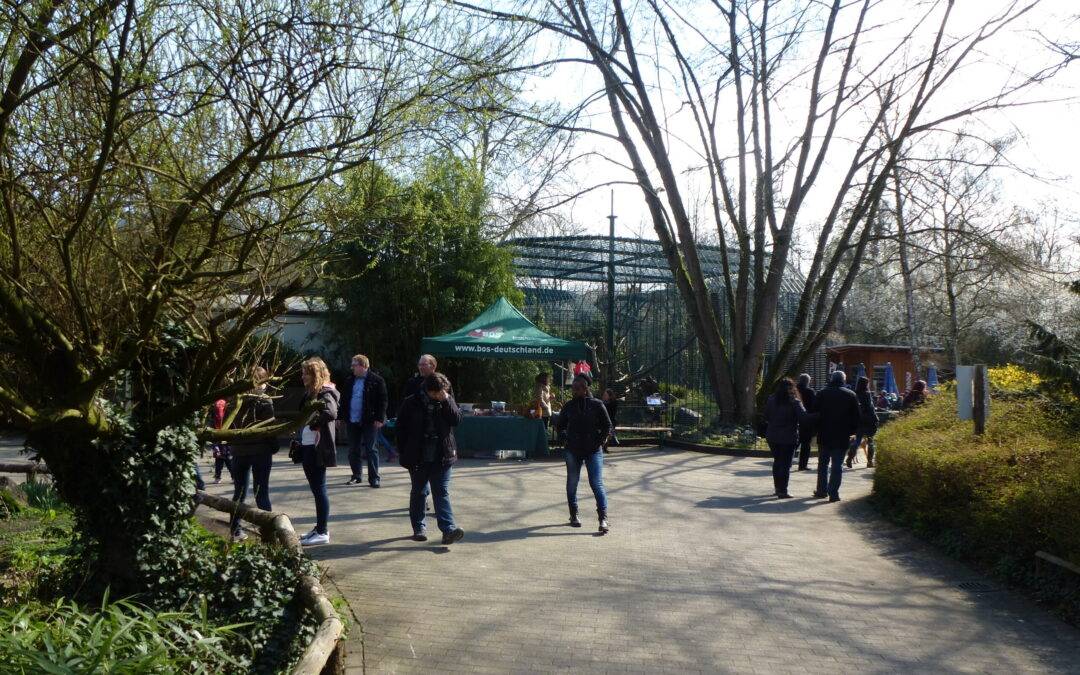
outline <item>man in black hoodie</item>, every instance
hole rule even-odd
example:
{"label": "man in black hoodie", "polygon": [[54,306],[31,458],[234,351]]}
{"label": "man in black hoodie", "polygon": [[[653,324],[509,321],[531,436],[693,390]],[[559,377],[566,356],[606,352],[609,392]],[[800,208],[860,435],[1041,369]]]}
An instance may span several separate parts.
{"label": "man in black hoodie", "polygon": [[818,415],[818,433],[819,455],[817,488],[813,496],[818,499],[828,497],[830,502],[840,501],[839,488],[841,483],[844,459],[852,437],[857,432],[860,419],[858,400],[854,392],[844,387],[846,377],[843,371],[837,370],[832,373],[828,386],[816,395],[816,411]]}
{"label": "man in black hoodie", "polygon": [[596,501],[600,534],[607,533],[609,528],[607,517],[607,500],[602,478],[603,453],[602,446],[613,430],[611,421],[603,403],[592,396],[589,390],[590,379],[584,374],[575,376],[572,386],[574,398],[560,410],[556,429],[560,436],[565,436],[564,454],[567,470],[567,495],[571,526],[580,528],[576,493],[582,465],[586,466],[590,485]]}

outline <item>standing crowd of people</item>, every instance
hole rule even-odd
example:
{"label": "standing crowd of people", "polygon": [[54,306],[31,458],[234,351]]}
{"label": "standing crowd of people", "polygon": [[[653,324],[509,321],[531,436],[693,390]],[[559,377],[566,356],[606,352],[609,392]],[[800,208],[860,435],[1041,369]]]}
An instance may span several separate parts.
{"label": "standing crowd of people", "polygon": [[[290,441],[289,457],[302,468],[315,502],[316,524],[300,541],[303,546],[329,544],[330,501],[327,486],[327,469],[337,466],[337,423],[340,418],[347,435],[350,476],[345,485],[362,485],[365,467],[370,488],[381,487],[378,443],[387,422],[388,396],[385,380],[372,371],[369,358],[359,353],[351,359],[350,372],[340,391],[332,381],[328,366],[320,357],[309,358],[300,365],[304,392],[300,402],[301,411],[310,411],[304,424]],[[418,361],[416,374],[406,383],[395,421],[397,459],[410,474],[409,517],[414,541],[427,541],[426,498],[430,495],[444,546],[460,541],[465,534],[455,521],[450,499],[451,468],[458,458],[454,429],[463,417],[448,379],[438,371],[435,357],[425,354]],[[580,527],[576,491],[584,465],[596,504],[599,534],[608,533],[607,500],[602,477],[603,454],[614,437],[614,397],[608,390],[605,402],[592,396],[590,375],[584,371],[573,378],[573,397],[558,416],[557,431],[565,440],[566,487],[571,526]],[[220,478],[219,456],[234,480],[233,502],[244,502],[250,480],[258,508],[270,511],[269,480],[273,454],[279,449],[275,438],[260,439],[214,445],[215,475]],[[275,421],[273,401],[266,393],[267,371],[260,367],[253,372],[256,388],[243,396],[229,426],[233,429],[246,429]],[[547,425],[551,420],[550,387],[547,377],[537,377],[538,414]],[[229,419],[225,401],[218,401],[210,413],[214,428],[223,428]],[[230,521],[233,540],[245,539],[236,513]],[[197,487],[205,488],[196,470]]]}
{"label": "standing crowd of people", "polygon": [[[873,468],[875,456],[875,435],[878,429],[878,413],[867,376],[859,376],[853,389],[847,386],[845,373],[841,370],[832,371],[826,387],[818,392],[811,388],[811,376],[802,373],[797,384],[787,377],[779,381],[773,393],[767,399],[764,413],[766,439],[773,457],[773,477],[776,496],[781,499],[791,498],[788,489],[793,458],[798,449],[798,471],[808,470],[813,440],[817,437],[818,449],[817,482],[813,497],[834,502],[840,501],[840,488],[844,466],[851,468],[861,445],[866,442],[867,467]],[[927,384],[919,379],[904,398],[904,409],[919,405],[925,401]]]}

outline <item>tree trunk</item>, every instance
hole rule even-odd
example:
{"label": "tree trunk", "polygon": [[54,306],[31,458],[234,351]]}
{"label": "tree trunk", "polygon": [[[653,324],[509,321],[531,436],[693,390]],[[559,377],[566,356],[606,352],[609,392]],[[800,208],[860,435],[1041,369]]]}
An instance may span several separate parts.
{"label": "tree trunk", "polygon": [[141,564],[150,560],[164,538],[177,535],[188,520],[194,489],[193,465],[199,446],[192,430],[167,429],[153,442],[149,443],[130,431],[114,438],[100,438],[80,419],[63,420],[27,434],[28,445],[38,451],[50,469],[58,493],[73,509],[83,543],[82,569],[89,574],[92,582],[85,590],[92,594],[107,587],[114,593],[132,594],[145,590],[149,580],[140,574]]}
{"label": "tree trunk", "polygon": [[908,245],[906,225],[899,173],[899,163],[893,169],[895,207],[899,249],[899,257],[901,273],[905,296],[905,311],[913,364],[916,380],[921,372],[921,348],[916,319],[913,281],[911,267],[908,255]]}

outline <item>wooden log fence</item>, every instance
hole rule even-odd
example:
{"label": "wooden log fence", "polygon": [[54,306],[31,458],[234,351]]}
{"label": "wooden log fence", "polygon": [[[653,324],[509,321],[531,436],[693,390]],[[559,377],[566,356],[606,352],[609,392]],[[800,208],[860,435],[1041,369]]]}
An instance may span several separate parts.
{"label": "wooden log fence", "polygon": [[[312,612],[318,622],[315,636],[305,649],[299,661],[292,671],[292,675],[318,675],[322,673],[338,673],[343,671],[342,654],[339,643],[344,628],[344,624],[324,591],[318,579],[309,575],[303,575],[300,579],[297,593],[302,604]],[[285,514],[263,511],[245,504],[239,504],[230,500],[197,491],[196,502],[228,514],[237,513],[241,519],[258,527],[263,541],[280,545],[300,553],[302,546],[289,518]],[[50,474],[48,467],[41,463],[28,461],[0,461],[0,473],[22,473],[29,477],[39,474]]]}
{"label": "wooden log fence", "polygon": [[[324,591],[318,579],[308,574],[300,577],[297,593],[303,605],[311,611],[318,622],[316,633],[292,671],[292,675],[318,675],[322,673],[337,673],[343,671],[342,654],[339,642],[344,629],[344,624]],[[284,514],[261,510],[197,490],[196,498],[198,502],[216,510],[229,514],[236,513],[242,520],[258,527],[264,542],[275,543],[302,553],[302,548],[290,519]]]}
{"label": "wooden log fence", "polygon": [[17,473],[26,474],[28,477],[39,474],[50,474],[49,468],[40,462],[24,461],[4,461],[0,463],[0,473]]}

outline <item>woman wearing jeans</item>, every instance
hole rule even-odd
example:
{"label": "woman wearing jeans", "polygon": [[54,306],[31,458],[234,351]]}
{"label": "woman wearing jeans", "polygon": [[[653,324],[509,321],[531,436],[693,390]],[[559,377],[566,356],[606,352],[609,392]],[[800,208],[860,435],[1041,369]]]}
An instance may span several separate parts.
{"label": "woman wearing jeans", "polygon": [[573,399],[560,410],[557,429],[560,435],[565,435],[564,454],[567,470],[567,495],[571,526],[580,527],[576,494],[582,465],[587,469],[589,482],[596,502],[600,534],[608,533],[609,527],[607,516],[607,501],[602,478],[603,455],[602,446],[612,432],[612,423],[602,402],[592,397],[589,389],[590,379],[585,375],[576,375],[573,381]]}
{"label": "woman wearing jeans", "polygon": [[336,447],[335,422],[337,418],[340,394],[330,379],[328,368],[322,358],[314,357],[303,362],[301,368],[305,392],[301,402],[302,409],[310,401],[315,400],[321,403],[321,408],[314,411],[300,433],[300,448],[304,472],[315,500],[316,512],[316,527],[299,540],[303,546],[325,544],[330,542],[328,531],[329,502],[326,485],[326,468],[336,466]]}

